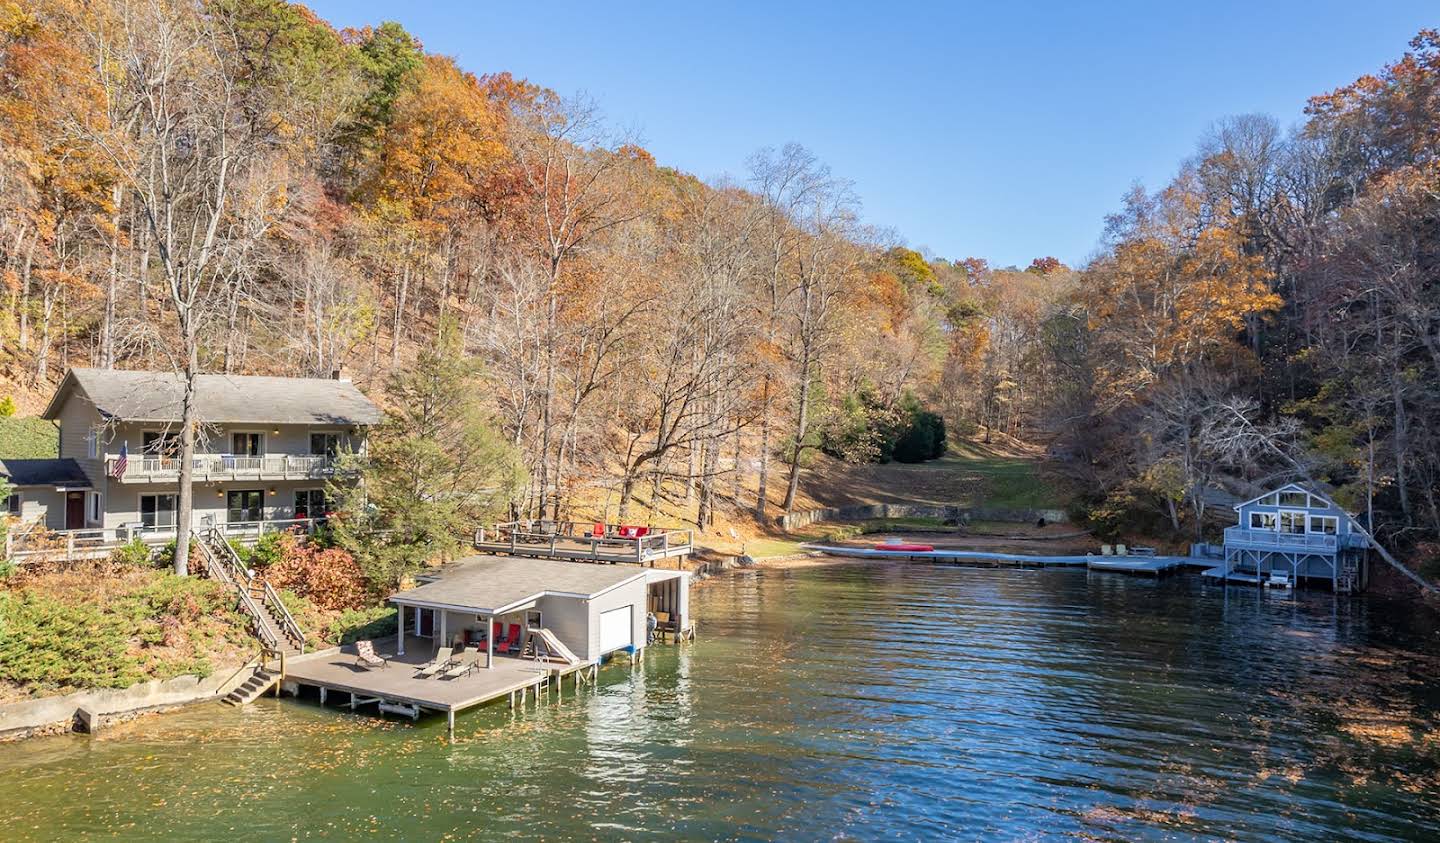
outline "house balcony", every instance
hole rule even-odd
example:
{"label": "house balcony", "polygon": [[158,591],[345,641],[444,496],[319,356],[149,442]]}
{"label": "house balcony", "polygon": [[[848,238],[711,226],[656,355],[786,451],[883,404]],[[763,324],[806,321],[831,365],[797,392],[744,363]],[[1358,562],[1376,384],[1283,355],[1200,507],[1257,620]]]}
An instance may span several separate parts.
{"label": "house balcony", "polygon": [[[325,455],[285,455],[243,456],[213,454],[194,456],[193,482],[293,480],[320,479],[332,477],[338,468],[338,459]],[[123,474],[117,476],[118,456],[107,459],[107,475],[124,483],[146,483],[178,480],[181,461],[173,457],[137,457],[129,457]]]}
{"label": "house balcony", "polygon": [[1225,529],[1225,545],[1229,548],[1264,551],[1334,555],[1342,544],[1338,535],[1323,533],[1288,533],[1271,530],[1251,529],[1236,526]]}

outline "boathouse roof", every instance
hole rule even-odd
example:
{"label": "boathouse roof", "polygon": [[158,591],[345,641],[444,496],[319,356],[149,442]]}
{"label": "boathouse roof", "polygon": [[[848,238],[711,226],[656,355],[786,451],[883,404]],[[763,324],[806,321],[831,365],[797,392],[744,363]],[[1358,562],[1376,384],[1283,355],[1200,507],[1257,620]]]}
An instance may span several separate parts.
{"label": "boathouse roof", "polygon": [[391,595],[390,600],[407,604],[470,611],[480,614],[500,614],[542,597],[551,596],[591,599],[632,581],[647,579],[647,570],[613,565],[602,565],[540,559],[520,559],[490,556],[472,556],[450,563],[435,581]]}
{"label": "boathouse roof", "polygon": [[[381,421],[381,411],[351,381],[338,378],[303,378],[215,374],[197,375],[197,400],[200,419],[211,424],[301,424],[372,425]],[[70,395],[79,392],[106,418],[122,421],[169,423],[180,421],[184,386],[180,373],[168,372],[76,368],[68,371],[44,412],[43,418],[57,419]]]}

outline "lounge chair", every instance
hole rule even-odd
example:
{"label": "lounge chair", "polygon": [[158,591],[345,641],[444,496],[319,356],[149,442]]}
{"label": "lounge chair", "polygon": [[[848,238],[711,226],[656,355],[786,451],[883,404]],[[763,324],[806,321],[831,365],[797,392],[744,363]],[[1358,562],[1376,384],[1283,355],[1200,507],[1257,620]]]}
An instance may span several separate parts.
{"label": "lounge chair", "polygon": [[1122,544],[1117,544],[1115,547],[1115,556],[1129,556],[1126,546]]}
{"label": "lounge chair", "polygon": [[358,640],[356,644],[357,650],[356,663],[367,668],[388,667],[389,656],[382,656],[376,653],[372,640]]}
{"label": "lounge chair", "polygon": [[480,663],[483,656],[483,651],[475,650],[467,650],[460,653],[438,677],[442,679],[455,679],[468,674],[480,667]]}
{"label": "lounge chair", "polygon": [[497,651],[504,653],[515,653],[520,651],[524,638],[520,624],[510,624],[508,636],[503,644]]}
{"label": "lounge chair", "polygon": [[1107,544],[1102,544],[1101,548],[1101,552],[1102,556],[1109,556],[1114,555],[1113,549],[1111,545]]}
{"label": "lounge chair", "polygon": [[427,678],[436,674],[445,669],[454,659],[452,647],[440,647],[431,661],[420,668],[414,678]]}

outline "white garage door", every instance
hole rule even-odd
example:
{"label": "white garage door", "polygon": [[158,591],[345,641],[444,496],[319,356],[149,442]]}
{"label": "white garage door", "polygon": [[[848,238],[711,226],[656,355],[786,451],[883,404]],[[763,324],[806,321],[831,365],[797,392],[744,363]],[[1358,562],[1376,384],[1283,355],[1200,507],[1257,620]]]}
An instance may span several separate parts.
{"label": "white garage door", "polygon": [[633,605],[628,605],[623,607],[603,612],[600,616],[600,651],[603,654],[633,645],[633,624],[632,619]]}

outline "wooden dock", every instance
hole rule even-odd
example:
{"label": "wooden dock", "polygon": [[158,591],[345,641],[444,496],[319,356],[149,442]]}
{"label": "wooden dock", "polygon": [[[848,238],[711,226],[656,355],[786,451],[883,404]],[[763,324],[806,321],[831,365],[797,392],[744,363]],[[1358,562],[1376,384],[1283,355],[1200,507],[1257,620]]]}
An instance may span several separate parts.
{"label": "wooden dock", "polygon": [[892,550],[847,546],[804,545],[805,549],[825,554],[859,558],[892,559],[958,564],[985,567],[1050,567],[1087,568],[1093,570],[1156,576],[1176,571],[1203,561],[1206,566],[1210,560],[1197,560],[1187,557],[1165,556],[1122,556],[1068,555],[1046,556],[1029,554],[937,549],[932,551]]}
{"label": "wooden dock", "polygon": [[[499,524],[475,531],[473,546],[482,552],[521,557],[546,558],[599,563],[633,563],[653,567],[666,560],[675,559],[677,568],[683,566],[684,557],[693,552],[693,532],[687,529],[667,530],[572,522],[526,521]],[[604,531],[599,535],[592,534],[603,525]],[[624,535],[625,530],[637,531],[634,535]]]}
{"label": "wooden dock", "polygon": [[380,712],[404,714],[416,718],[423,712],[444,713],[453,735],[455,713],[508,697],[512,707],[533,692],[537,695],[560,690],[566,677],[571,678],[575,686],[594,680],[597,664],[591,661],[571,665],[496,655],[492,668],[479,668],[457,679],[415,678],[418,669],[429,661],[435,650],[435,641],[407,634],[405,656],[394,656],[395,638],[376,641],[376,651],[390,658],[387,667],[367,668],[358,665],[353,645],[288,660],[282,687],[295,695],[306,687],[318,689],[322,706],[336,693],[345,695],[341,702],[352,709],[375,704]]}

